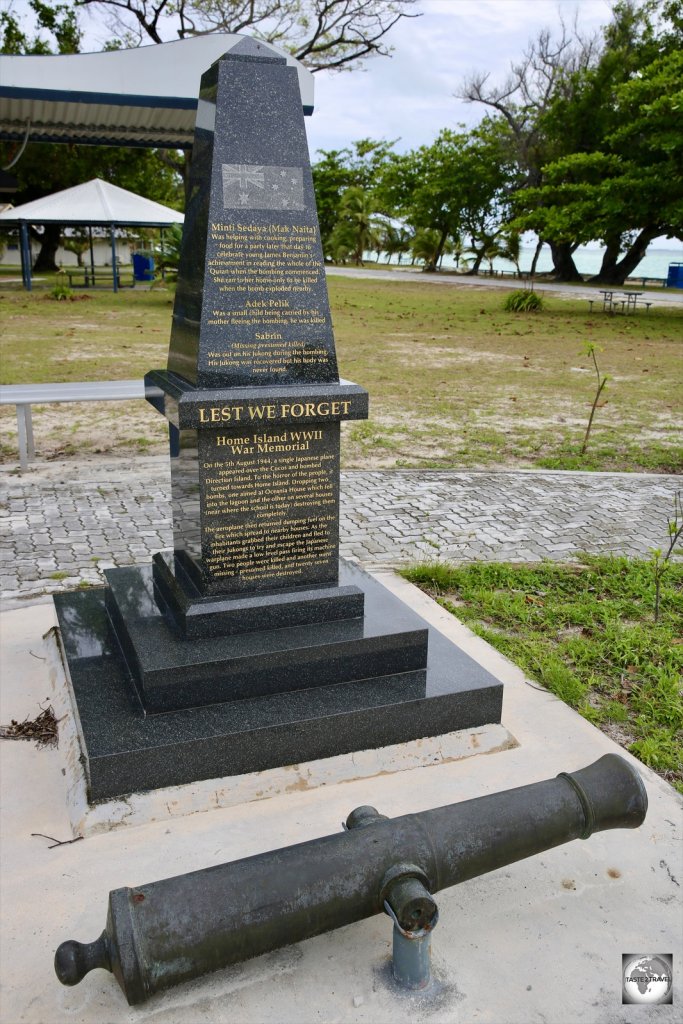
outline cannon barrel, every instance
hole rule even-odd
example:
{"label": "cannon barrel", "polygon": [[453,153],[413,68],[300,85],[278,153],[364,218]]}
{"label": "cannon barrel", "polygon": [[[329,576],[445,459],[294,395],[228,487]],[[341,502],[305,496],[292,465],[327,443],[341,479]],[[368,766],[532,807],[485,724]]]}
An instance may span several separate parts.
{"label": "cannon barrel", "polygon": [[541,782],[390,820],[367,806],[351,813],[344,832],[133,888],[120,888],[110,892],[107,925],[99,939],[87,945],[67,940],[55,952],[55,971],[63,984],[76,985],[94,966],[112,970],[130,1004],[139,1003],[158,991],[228,965],[369,917],[387,909],[402,930],[429,928],[437,913],[430,894],[567,842],[610,828],[637,828],[644,819],[648,801],[640,776],[623,758],[609,753],[584,769]]}

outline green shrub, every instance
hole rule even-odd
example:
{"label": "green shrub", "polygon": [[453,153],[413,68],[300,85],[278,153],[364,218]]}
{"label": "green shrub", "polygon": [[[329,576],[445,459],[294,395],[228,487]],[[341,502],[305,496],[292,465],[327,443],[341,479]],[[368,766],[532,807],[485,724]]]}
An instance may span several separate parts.
{"label": "green shrub", "polygon": [[543,302],[540,296],[532,290],[526,289],[520,289],[508,294],[504,304],[504,310],[508,312],[533,312],[540,311],[543,307]]}
{"label": "green shrub", "polygon": [[51,298],[57,301],[65,301],[73,298],[74,292],[62,281],[58,281],[50,292],[49,294]]}

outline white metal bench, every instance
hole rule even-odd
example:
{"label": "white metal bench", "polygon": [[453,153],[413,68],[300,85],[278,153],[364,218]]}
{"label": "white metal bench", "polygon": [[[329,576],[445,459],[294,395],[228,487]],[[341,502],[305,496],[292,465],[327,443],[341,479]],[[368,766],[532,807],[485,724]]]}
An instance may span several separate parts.
{"label": "white metal bench", "polygon": [[[31,405],[70,402],[126,400],[145,398],[146,393],[143,379],[131,380],[84,382],[69,382],[46,384],[12,385],[0,386],[0,405],[16,405],[19,457],[21,470],[26,469],[35,452]],[[148,395],[161,398],[163,394],[159,388],[148,390]]]}

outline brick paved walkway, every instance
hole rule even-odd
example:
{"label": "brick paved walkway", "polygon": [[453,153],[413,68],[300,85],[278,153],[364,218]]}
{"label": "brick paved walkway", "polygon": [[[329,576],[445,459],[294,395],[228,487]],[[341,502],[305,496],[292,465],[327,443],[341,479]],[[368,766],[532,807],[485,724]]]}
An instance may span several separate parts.
{"label": "brick paved walkway", "polygon": [[[642,556],[666,543],[666,523],[680,479],[654,475],[529,472],[404,471],[347,472],[342,475],[341,526],[341,554],[369,566],[391,566],[435,558],[453,561],[571,559],[581,552],[611,552]],[[148,560],[152,552],[171,545],[168,462],[165,456],[118,460],[38,464],[22,477],[7,467],[0,468],[4,502],[0,511],[0,594],[5,608],[62,589],[100,582],[102,568]]]}

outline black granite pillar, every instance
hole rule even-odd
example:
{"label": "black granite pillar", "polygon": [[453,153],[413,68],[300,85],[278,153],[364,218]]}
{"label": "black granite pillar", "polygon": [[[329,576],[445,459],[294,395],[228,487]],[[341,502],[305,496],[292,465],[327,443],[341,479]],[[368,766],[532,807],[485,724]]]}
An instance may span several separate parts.
{"label": "black granite pillar", "polygon": [[281,623],[361,614],[360,595],[338,590],[339,421],[367,417],[367,392],[339,379],[297,72],[260,43],[245,39],[202,77],[187,210],[167,370],[150,373],[146,380],[166,393],[165,413],[180,432],[179,452],[172,460],[174,559],[156,558],[155,581],[161,602],[175,627],[187,636],[190,605],[193,631],[213,632],[215,615],[225,620],[227,604],[206,599],[238,594],[273,594],[306,589],[306,614],[296,601],[281,609]]}
{"label": "black granite pillar", "polygon": [[499,721],[502,691],[499,683],[361,569],[338,562],[340,422],[367,417],[367,392],[339,379],[297,74],[263,44],[244,38],[203,76],[167,369],[148,373],[149,399],[170,423],[174,548],[145,565],[106,570],[106,588],[55,597],[62,645],[75,707],[91,801],[135,791],[271,768]]}

